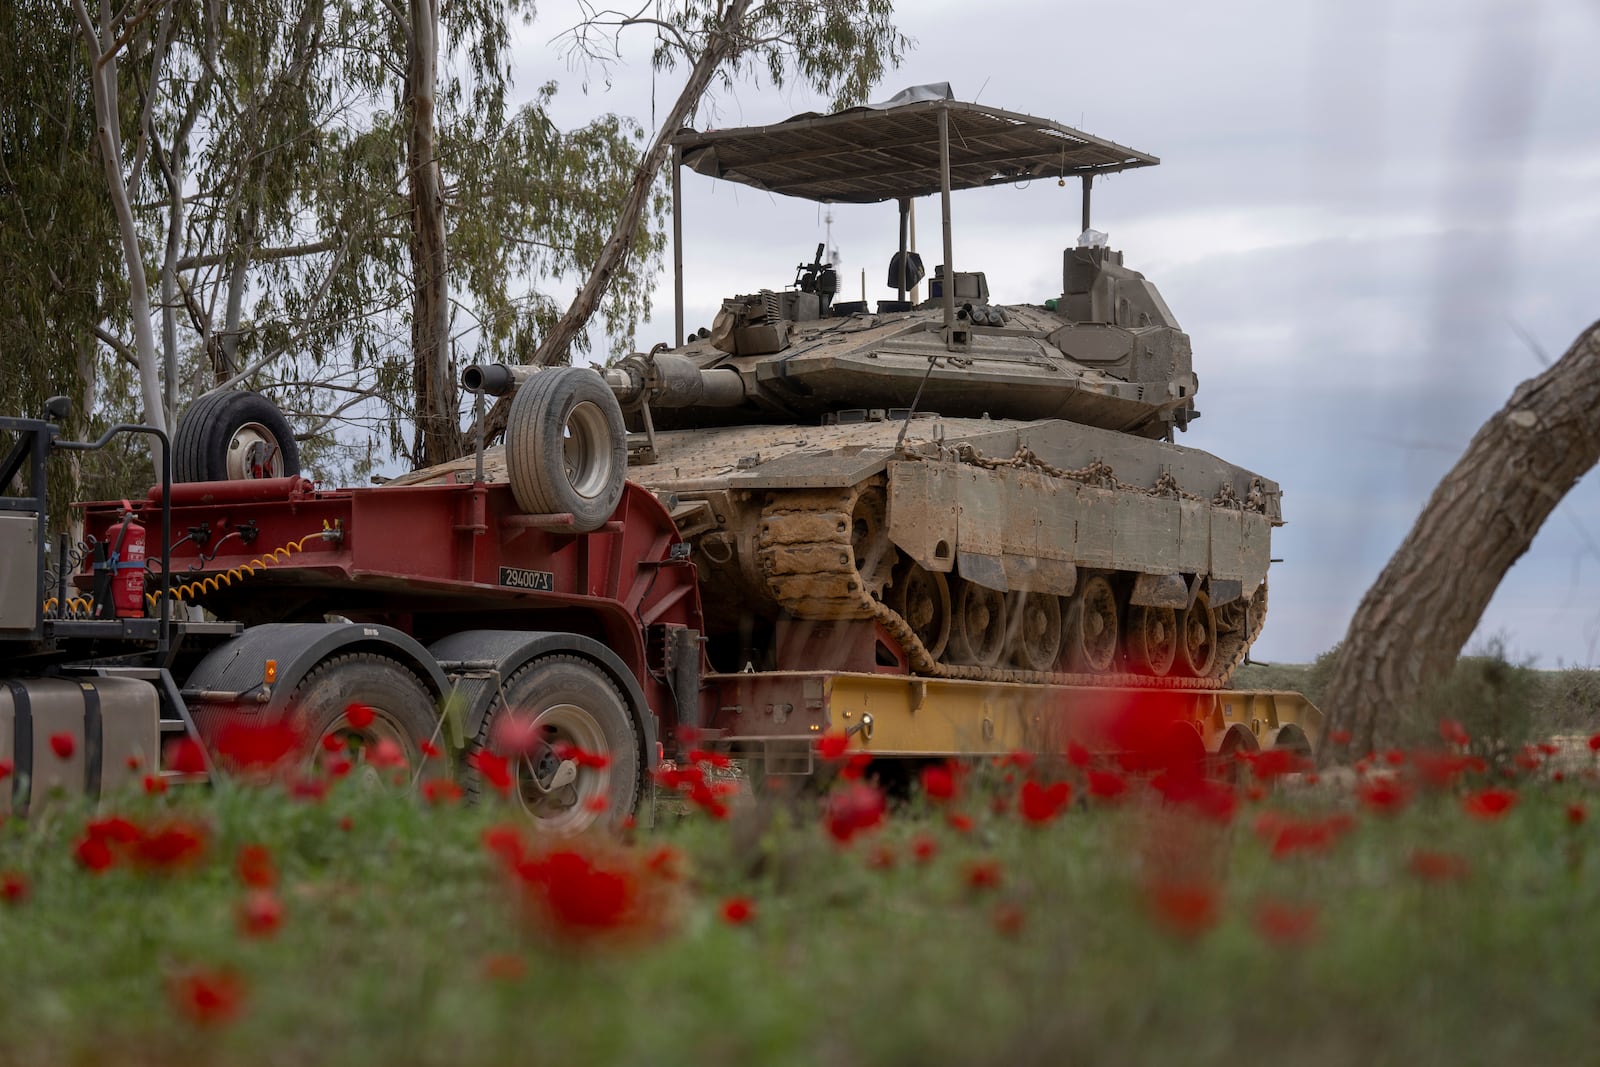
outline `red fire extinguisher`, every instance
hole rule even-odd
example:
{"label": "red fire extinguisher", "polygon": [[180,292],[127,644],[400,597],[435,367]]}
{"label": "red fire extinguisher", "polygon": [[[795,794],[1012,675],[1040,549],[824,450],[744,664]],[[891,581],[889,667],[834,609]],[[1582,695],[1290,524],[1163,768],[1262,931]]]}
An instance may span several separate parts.
{"label": "red fire extinguisher", "polygon": [[146,556],[146,530],[136,520],[129,500],[122,500],[124,510],[111,560],[115,570],[112,589],[112,596],[115,613],[118,617],[143,617],[144,611],[145,564]]}

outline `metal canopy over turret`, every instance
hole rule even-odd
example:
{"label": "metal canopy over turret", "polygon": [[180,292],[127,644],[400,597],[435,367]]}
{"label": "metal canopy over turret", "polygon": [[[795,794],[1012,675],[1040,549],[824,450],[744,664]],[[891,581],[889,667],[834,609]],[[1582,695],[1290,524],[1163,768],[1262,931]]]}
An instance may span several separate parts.
{"label": "metal canopy over turret", "polygon": [[673,140],[683,163],[700,174],[745,184],[759,189],[822,202],[870,203],[941,193],[939,120],[942,112],[949,117],[951,191],[1035,179],[1103,174],[1158,164],[1159,158],[1051,121],[974,103],[937,99],[890,106],[855,108],[829,115],[805,114],[774,125],[702,132],[685,130]]}

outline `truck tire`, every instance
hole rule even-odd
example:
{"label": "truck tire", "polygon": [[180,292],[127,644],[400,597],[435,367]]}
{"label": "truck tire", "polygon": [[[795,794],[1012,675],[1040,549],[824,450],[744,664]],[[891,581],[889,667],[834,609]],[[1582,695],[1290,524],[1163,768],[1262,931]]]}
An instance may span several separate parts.
{"label": "truck tire", "polygon": [[193,482],[288,477],[300,474],[299,454],[292,430],[282,412],[267,398],[258,393],[243,391],[222,391],[205,394],[187,408],[179,422],[172,442],[174,482]]}
{"label": "truck tire", "polygon": [[[643,766],[640,736],[622,692],[602,670],[587,660],[567,655],[552,655],[530,662],[505,681],[502,693],[489,708],[473,748],[507,757],[511,774],[510,796],[541,829],[575,834],[600,823],[616,828],[635,810],[641,793]],[[578,765],[572,782],[552,788],[564,762],[552,747],[560,742],[606,758],[606,767]],[[469,763],[463,775],[467,793],[476,798],[492,791],[492,785]],[[521,752],[506,750],[513,737],[530,745]]]}
{"label": "truck tire", "polygon": [[515,394],[509,411],[506,433],[506,474],[519,508],[530,514],[570,513],[578,533],[596,530],[611,517],[621,499],[626,475],[626,435],[620,404],[602,378],[591,369],[563,367],[535,373]]}
{"label": "truck tire", "polygon": [[[385,739],[397,743],[405,757],[409,778],[423,765],[422,744],[434,736],[439,721],[434,701],[426,686],[410,669],[395,660],[375,653],[357,652],[332,657],[308,672],[295,689],[288,703],[317,759],[329,754],[322,741],[331,735],[345,738],[345,755],[353,760]],[[348,713],[352,705],[363,705],[373,712],[371,723],[360,727],[351,724]]]}

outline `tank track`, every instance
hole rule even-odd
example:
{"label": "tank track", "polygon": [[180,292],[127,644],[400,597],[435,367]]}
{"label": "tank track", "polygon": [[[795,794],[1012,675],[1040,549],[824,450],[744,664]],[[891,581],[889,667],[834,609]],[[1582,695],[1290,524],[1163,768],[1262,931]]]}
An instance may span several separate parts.
{"label": "tank track", "polygon": [[[873,619],[882,624],[907,653],[913,671],[920,675],[955,679],[1119,688],[1220,689],[1243,660],[1265,621],[1265,582],[1251,599],[1218,608],[1218,656],[1212,675],[1204,678],[1116,673],[1046,672],[945,663],[935,660],[904,618],[871,594],[856,564],[851,536],[854,505],[862,486],[847,489],[782,491],[774,493],[762,512],[757,555],[770,594],[791,616],[813,620]],[[1224,630],[1225,615],[1232,628]]]}

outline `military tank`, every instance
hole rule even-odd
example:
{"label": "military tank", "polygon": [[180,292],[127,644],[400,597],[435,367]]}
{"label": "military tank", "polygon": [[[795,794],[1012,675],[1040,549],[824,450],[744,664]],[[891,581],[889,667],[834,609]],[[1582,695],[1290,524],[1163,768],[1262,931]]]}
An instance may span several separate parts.
{"label": "military tank", "polygon": [[[1038,118],[953,99],[946,85],[911,90],[888,103],[758,127],[681,134],[675,139],[674,208],[682,169],[822,203],[897,203],[900,239],[890,246],[886,298],[845,302],[821,247],[788,281],[727,298],[711,327],[683,337],[681,252],[675,247],[678,344],[622,357],[596,372],[473,366],[463,378],[467,387],[501,393],[522,382],[513,404],[503,466],[524,507],[596,526],[608,516],[609,485],[625,474],[665,500],[699,567],[712,665],[723,670],[815,667],[820,659],[933,676],[1041,683],[1220,687],[1244,657],[1264,622],[1271,528],[1281,524],[1280,487],[1260,475],[1172,441],[1198,415],[1190,343],[1159,292],[1090,226],[1094,177],[1159,163],[1156,157]],[[1062,255],[1062,293],[1040,306],[992,300],[985,271],[955,269],[951,193],[979,187],[1076,178],[1082,183],[1082,226]],[[906,240],[912,200],[936,194],[941,207],[943,256],[930,278]]]}

